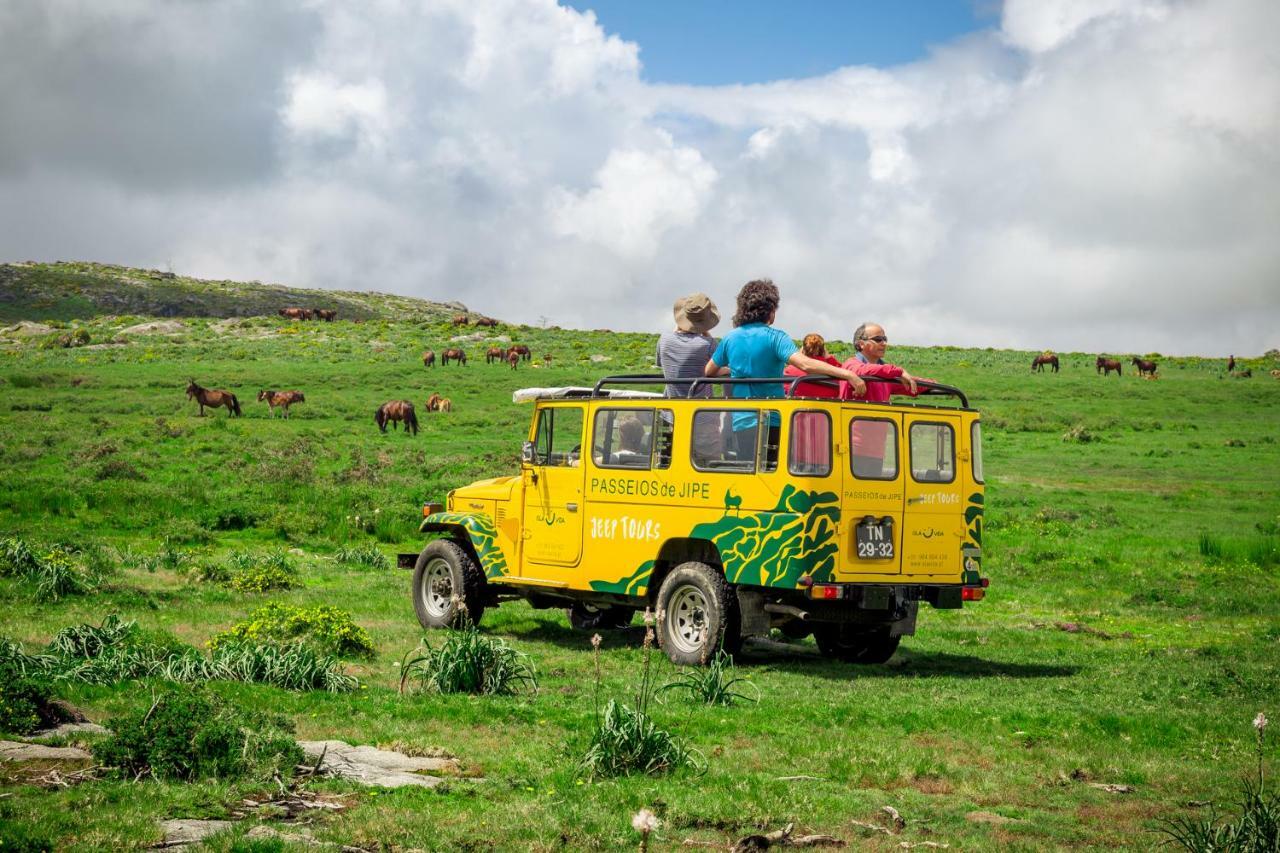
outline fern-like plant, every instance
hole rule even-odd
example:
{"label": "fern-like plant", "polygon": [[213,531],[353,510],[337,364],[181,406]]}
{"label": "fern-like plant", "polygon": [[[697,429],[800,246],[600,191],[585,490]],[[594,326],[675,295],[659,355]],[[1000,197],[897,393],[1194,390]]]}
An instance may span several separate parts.
{"label": "fern-like plant", "polygon": [[464,693],[494,695],[511,695],[527,689],[536,693],[537,683],[536,668],[527,655],[507,645],[503,640],[482,635],[472,622],[462,628],[449,631],[438,650],[425,637],[420,646],[402,658],[400,690],[402,695],[412,683],[422,690],[442,693]]}
{"label": "fern-like plant", "polygon": [[[674,680],[662,686],[657,692],[684,691],[700,703],[708,705],[732,705],[736,700],[759,702],[759,691],[754,684],[737,674],[733,659],[724,649],[719,649],[706,666],[682,668]],[[740,686],[750,686],[755,693],[754,697],[740,691]]]}

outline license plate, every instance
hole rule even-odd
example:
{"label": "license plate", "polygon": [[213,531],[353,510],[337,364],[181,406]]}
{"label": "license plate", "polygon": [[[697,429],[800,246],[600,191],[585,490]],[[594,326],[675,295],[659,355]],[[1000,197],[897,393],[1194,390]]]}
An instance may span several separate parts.
{"label": "license plate", "polygon": [[856,554],[859,559],[890,559],[894,557],[894,540],[892,518],[886,517],[880,520],[868,519],[861,522],[855,527]]}

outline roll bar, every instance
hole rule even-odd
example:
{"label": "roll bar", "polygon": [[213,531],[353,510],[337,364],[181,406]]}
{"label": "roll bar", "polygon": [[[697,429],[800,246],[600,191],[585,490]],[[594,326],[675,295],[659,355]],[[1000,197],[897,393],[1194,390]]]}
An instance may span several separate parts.
{"label": "roll bar", "polygon": [[[594,386],[590,395],[594,398],[607,396],[605,385],[624,385],[689,384],[690,397],[703,387],[709,385],[719,385],[725,387],[744,385],[784,384],[786,398],[801,398],[795,392],[799,384],[809,382],[834,386],[842,380],[817,374],[794,377],[758,378],[702,377],[690,380],[668,380],[663,375],[649,374],[609,376],[602,378]],[[916,383],[920,392],[918,396],[943,396],[957,398],[962,408],[970,408],[967,396],[959,389],[953,386],[917,378]],[[897,384],[897,380],[871,376],[863,376],[864,381]]]}

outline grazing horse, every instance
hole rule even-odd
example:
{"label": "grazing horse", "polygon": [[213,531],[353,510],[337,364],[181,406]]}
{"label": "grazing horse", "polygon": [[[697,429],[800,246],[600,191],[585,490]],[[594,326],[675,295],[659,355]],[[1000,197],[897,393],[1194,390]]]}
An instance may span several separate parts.
{"label": "grazing horse", "polygon": [[483,317],[476,320],[474,324],[478,327],[495,327],[498,325],[498,321],[492,318]]}
{"label": "grazing horse", "polygon": [[261,390],[257,397],[258,401],[266,401],[273,417],[276,407],[282,408],[284,418],[289,418],[289,407],[294,403],[305,402],[305,397],[303,393],[295,390],[289,391]]}
{"label": "grazing horse", "polygon": [[521,356],[514,352],[507,353],[507,360],[512,370],[516,370],[518,367],[521,360]]}
{"label": "grazing horse", "polygon": [[470,322],[469,316],[465,314],[457,315],[452,318],[451,323],[456,326],[468,325]]}
{"label": "grazing horse", "polygon": [[544,365],[550,365],[552,361],[552,354],[544,354],[543,361]]}
{"label": "grazing horse", "polygon": [[200,407],[199,416],[203,417],[205,406],[213,408],[225,406],[229,412],[237,417],[241,415],[241,408],[235,395],[228,391],[206,389],[196,384],[195,379],[190,379],[185,393],[189,399],[196,399]]}
{"label": "grazing horse", "polygon": [[521,345],[512,345],[508,350],[508,354],[515,353],[519,355],[523,360],[531,360],[531,352],[528,346],[520,344]]}
{"label": "grazing horse", "polygon": [[331,322],[336,319],[337,313],[336,309],[324,309],[316,308],[314,312],[316,319],[324,320],[328,322]]}
{"label": "grazing horse", "polygon": [[441,360],[442,366],[447,366],[451,360],[465,366],[467,359],[465,352],[462,349],[456,348],[445,349],[441,354]]}
{"label": "grazing horse", "polygon": [[499,347],[490,347],[486,353],[486,363],[490,364],[496,361],[502,362],[506,360],[507,354]]}
{"label": "grazing horse", "polygon": [[1252,378],[1252,372],[1251,368],[1246,368],[1236,373],[1237,378]]}
{"label": "grazing horse", "polygon": [[434,367],[436,359],[435,351],[427,350],[422,353],[422,359],[424,367]]}
{"label": "grazing horse", "polygon": [[1051,365],[1054,373],[1059,372],[1059,359],[1057,355],[1049,352],[1036,356],[1031,365],[1031,370],[1039,372],[1043,372],[1045,365]]}
{"label": "grazing horse", "polygon": [[1099,356],[1096,361],[1096,372],[1103,373],[1104,377],[1114,370],[1120,377],[1122,374],[1122,365],[1120,361],[1113,359],[1109,359]]}
{"label": "grazing horse", "polygon": [[442,398],[439,393],[433,393],[426,402],[425,407],[425,412],[432,412],[439,411],[440,405]]}
{"label": "grazing horse", "polygon": [[418,422],[413,404],[404,400],[387,401],[375,411],[375,420],[381,432],[385,433],[388,421],[392,422],[393,428],[398,429],[398,422],[404,421],[407,435],[412,431],[415,436],[418,432]]}
{"label": "grazing horse", "polygon": [[1134,357],[1131,362],[1138,367],[1140,376],[1147,375],[1154,376],[1159,365],[1155,362]]}
{"label": "grazing horse", "polygon": [[1231,354],[1228,359],[1227,368],[1228,372],[1234,372],[1236,367],[1236,361],[1233,354]]}
{"label": "grazing horse", "polygon": [[307,320],[312,319],[313,313],[311,309],[298,307],[287,307],[278,310],[279,315],[284,318],[294,320]]}
{"label": "grazing horse", "polygon": [[439,406],[438,410],[441,412],[452,412],[452,404],[450,398],[442,398],[439,402]]}

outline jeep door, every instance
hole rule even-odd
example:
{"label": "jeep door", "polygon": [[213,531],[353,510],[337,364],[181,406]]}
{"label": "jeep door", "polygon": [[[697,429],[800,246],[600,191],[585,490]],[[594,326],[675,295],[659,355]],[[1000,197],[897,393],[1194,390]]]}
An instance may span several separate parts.
{"label": "jeep door", "polygon": [[844,451],[840,533],[841,551],[837,580],[849,580],[871,576],[898,576],[902,565],[904,489],[903,415],[887,407],[845,407],[841,409],[843,432],[841,444]]}
{"label": "jeep door", "polygon": [[533,438],[534,449],[533,460],[522,464],[524,504],[522,518],[521,577],[567,584],[568,574],[563,567],[577,566],[581,556],[583,526],[581,509],[583,497],[584,469],[581,462],[585,403],[554,403],[538,405]]}
{"label": "jeep door", "polygon": [[904,426],[907,447],[906,462],[906,495],[902,542],[902,570],[904,575],[925,576],[940,580],[937,576],[948,576],[951,581],[957,581],[962,567],[962,549],[966,536],[965,507],[961,494],[965,491],[964,479],[957,470],[961,420],[959,416],[936,412],[921,412],[906,414]]}

